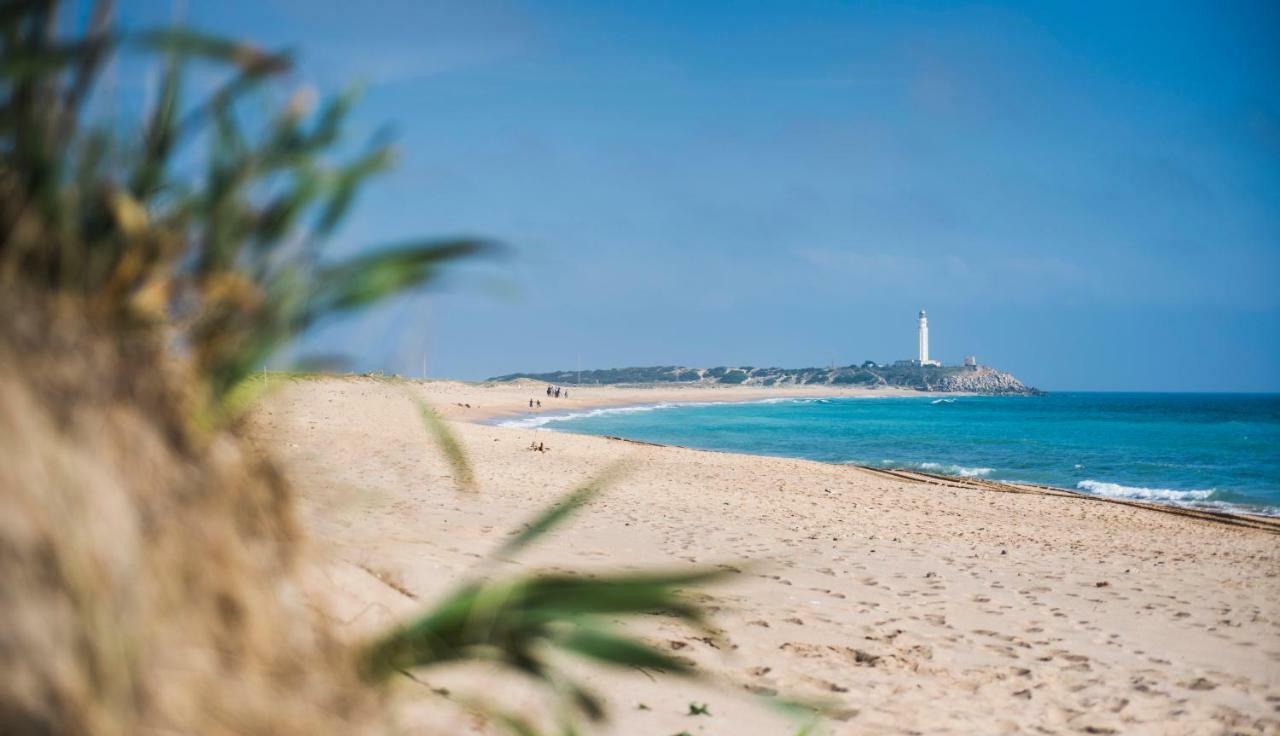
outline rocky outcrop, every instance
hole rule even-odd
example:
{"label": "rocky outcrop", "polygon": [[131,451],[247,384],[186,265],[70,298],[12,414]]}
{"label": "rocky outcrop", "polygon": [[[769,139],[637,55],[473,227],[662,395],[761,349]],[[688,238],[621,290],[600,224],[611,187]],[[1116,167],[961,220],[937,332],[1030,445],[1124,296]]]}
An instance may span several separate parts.
{"label": "rocky outcrop", "polygon": [[932,390],[949,392],[963,392],[985,394],[1029,394],[1040,393],[1035,389],[1028,387],[1009,373],[983,366],[945,373]]}

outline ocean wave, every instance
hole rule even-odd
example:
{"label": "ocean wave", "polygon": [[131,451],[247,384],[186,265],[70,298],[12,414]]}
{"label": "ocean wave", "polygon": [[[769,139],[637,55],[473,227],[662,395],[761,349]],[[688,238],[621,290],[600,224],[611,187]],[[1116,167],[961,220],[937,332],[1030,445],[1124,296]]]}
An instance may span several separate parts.
{"label": "ocean wave", "polygon": [[574,412],[554,414],[544,414],[508,419],[496,422],[497,426],[517,428],[538,428],[554,422],[560,422],[592,417],[616,414],[626,414],[647,412],[684,406],[705,406],[711,403],[684,403],[661,402],[653,404],[635,405],[599,408],[581,412]]}
{"label": "ocean wave", "polygon": [[[879,461],[878,466],[888,468],[915,469],[938,474],[962,477],[984,477],[994,472],[994,468],[982,467],[969,467],[956,464],[947,464],[935,462],[904,462],[886,458]],[[839,461],[840,464],[860,465],[867,462],[863,460],[854,459]]]}
{"label": "ocean wave", "polygon": [[1118,498],[1180,502],[1195,501],[1202,501],[1209,498],[1216,489],[1200,489],[1182,490],[1126,486],[1113,483],[1090,480],[1085,480],[1077,483],[1077,488],[1096,495]]}
{"label": "ocean wave", "polygon": [[1212,497],[1217,493],[1216,489],[1202,489],[1182,490],[1123,486],[1118,484],[1087,480],[1077,483],[1077,488],[1093,494],[1116,498],[1162,502],[1171,505],[1235,514],[1244,514],[1280,518],[1280,506],[1271,505],[1255,502],[1240,502],[1236,500],[1223,500]]}
{"label": "ocean wave", "polygon": [[930,403],[934,405],[943,404],[951,404],[955,403],[955,399],[945,398],[940,398],[938,399],[933,399]]}
{"label": "ocean wave", "polygon": [[924,462],[917,465],[919,469],[946,475],[950,475],[962,477],[982,477],[994,472],[994,468],[978,467],[969,467],[952,464],[945,464],[933,462]]}
{"label": "ocean wave", "polygon": [[1280,507],[1249,504],[1242,504],[1226,502],[1212,501],[1197,505],[1212,507],[1215,510],[1225,511],[1229,513],[1244,514],[1276,518],[1280,518]]}
{"label": "ocean wave", "polygon": [[821,397],[773,397],[764,399],[741,401],[728,402],[726,403],[745,404],[780,404],[784,403],[789,404],[803,405],[816,404],[828,404],[833,402],[833,399]]}
{"label": "ocean wave", "polygon": [[538,428],[554,422],[560,422],[607,415],[636,413],[675,408],[762,404],[821,404],[832,403],[833,399],[821,398],[789,397],[771,397],[766,399],[737,401],[677,401],[599,408],[586,411],[535,415],[501,420],[493,423],[497,426],[520,428]]}

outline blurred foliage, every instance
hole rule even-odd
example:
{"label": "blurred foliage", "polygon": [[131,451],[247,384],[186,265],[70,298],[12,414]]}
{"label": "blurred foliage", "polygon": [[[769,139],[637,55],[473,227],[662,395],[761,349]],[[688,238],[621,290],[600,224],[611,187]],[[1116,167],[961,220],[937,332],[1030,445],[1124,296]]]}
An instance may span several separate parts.
{"label": "blurred foliage", "polygon": [[431,435],[440,451],[453,470],[455,483],[464,490],[475,490],[476,483],[472,467],[460,443],[437,412],[424,401],[415,395],[410,394],[428,431]]}
{"label": "blurred foliage", "polygon": [[[218,401],[287,342],[327,316],[348,313],[434,280],[443,264],[493,247],[475,239],[415,240],[368,250],[344,260],[325,259],[321,250],[349,210],[362,184],[391,164],[394,155],[384,136],[376,136],[362,150],[342,157],[344,129],[355,95],[335,96],[311,112],[306,89],[273,106],[272,95],[282,98],[290,56],[181,28],[125,34],[114,28],[112,2],[94,3],[84,28],[64,34],[57,0],[7,0],[0,8],[0,282],[82,299],[91,317],[118,327],[163,327],[174,344],[186,352]],[[113,54],[122,49],[155,59],[161,67],[156,92],[139,128],[119,131],[111,120],[87,119],[83,112]],[[217,77],[211,93],[188,95],[193,67]],[[254,116],[251,103],[265,100],[270,114]]]}
{"label": "blurred foliage", "polygon": [[[215,401],[228,412],[245,406],[274,379],[247,380],[274,352],[325,317],[345,314],[433,281],[444,264],[494,248],[476,239],[412,240],[335,260],[322,252],[367,180],[390,166],[393,156],[385,137],[375,136],[362,150],[346,155],[343,131],[355,96],[332,97],[313,112],[305,91],[282,97],[291,58],[240,42],[180,28],[124,34],[113,26],[113,3],[104,0],[89,7],[83,28],[65,31],[58,0],[5,0],[0,5],[0,286],[68,300],[105,329],[156,336],[187,356]],[[609,626],[615,618],[644,614],[669,616],[706,630],[702,610],[680,595],[680,588],[719,578],[722,570],[600,575],[535,574],[505,580],[469,579],[428,613],[375,639],[362,653],[362,673],[373,682],[407,670],[466,660],[495,662],[549,684],[571,711],[598,720],[605,715],[599,699],[558,669],[552,651],[613,665],[692,675],[689,665]],[[160,63],[155,95],[136,130],[86,113],[112,56],[123,49]],[[498,549],[497,556],[514,554],[541,537],[598,493],[608,474],[575,491]],[[475,486],[474,475],[463,450],[437,415],[419,401],[421,416],[465,489]],[[487,709],[486,713],[519,734],[535,732],[520,716]],[[210,93],[192,95],[190,78],[195,68],[218,77]],[[254,115],[253,102],[265,103],[266,115]]]}

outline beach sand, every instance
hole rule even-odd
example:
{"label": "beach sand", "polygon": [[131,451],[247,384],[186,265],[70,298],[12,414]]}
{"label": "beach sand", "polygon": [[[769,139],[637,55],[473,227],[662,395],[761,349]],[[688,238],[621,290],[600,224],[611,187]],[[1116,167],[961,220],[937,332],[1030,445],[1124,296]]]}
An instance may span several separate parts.
{"label": "beach sand", "polygon": [[[1280,733],[1280,535],[1133,507],[1078,498],[930,485],[885,477],[856,467],[694,450],[476,423],[494,417],[526,414],[528,398],[542,398],[544,411],[563,412],[605,405],[835,394],[819,389],[570,388],[570,400],[547,399],[540,383],[494,386],[439,381],[406,384],[445,414],[474,464],[479,490],[459,491],[401,384],[362,378],[293,380],[270,397],[248,424],[254,443],[281,461],[298,494],[311,543],[307,593],[355,641],[424,609],[530,517],[616,461],[626,462],[629,471],[556,533],[498,571],[541,569],[620,570],[687,565],[730,565],[742,571],[695,595],[709,603],[726,639],[721,643],[664,619],[637,622],[631,630],[712,674],[717,686],[629,671],[577,669],[610,705],[611,721],[598,731],[619,734],[791,734],[799,723],[767,705],[780,697],[820,699],[832,708],[827,733]],[[397,683],[392,704],[407,733],[498,733],[483,720],[449,705],[431,689],[470,694],[512,711],[546,714],[536,688],[475,666],[462,671],[427,671]],[[690,702],[707,703],[709,715],[688,715]],[[550,449],[542,454],[527,449],[535,438]]]}

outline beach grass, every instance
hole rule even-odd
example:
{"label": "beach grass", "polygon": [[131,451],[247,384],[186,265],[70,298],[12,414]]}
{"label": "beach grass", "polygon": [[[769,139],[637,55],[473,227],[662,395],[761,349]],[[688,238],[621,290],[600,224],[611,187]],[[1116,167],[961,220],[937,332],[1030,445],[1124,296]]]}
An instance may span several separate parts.
{"label": "beach grass", "polygon": [[[0,287],[18,295],[17,306],[37,316],[43,309],[74,314],[121,347],[142,340],[164,359],[130,366],[134,382],[172,361],[184,364],[190,403],[177,403],[178,422],[217,435],[280,381],[313,380],[327,375],[319,371],[265,371],[264,366],[279,350],[322,321],[349,314],[435,282],[449,263],[498,251],[496,243],[476,237],[410,238],[337,257],[326,248],[368,180],[393,164],[395,150],[382,133],[353,148],[344,129],[357,95],[344,92],[312,108],[310,92],[285,88],[293,58],[249,43],[178,27],[124,34],[112,23],[112,3],[99,2],[88,12],[86,25],[66,34],[56,0],[11,3],[0,14],[0,150]],[[692,675],[686,664],[611,627],[614,618],[658,613],[703,626],[703,610],[681,597],[679,588],[715,580],[718,570],[691,570],[597,576],[535,573],[492,581],[483,575],[464,581],[435,607],[374,639],[357,657],[366,683],[380,683],[407,670],[462,660],[494,661],[541,681],[588,719],[605,716],[598,697],[562,673],[540,653],[548,647],[602,664]],[[90,101],[114,54],[123,50],[153,61],[158,69],[157,93],[139,128],[123,129],[93,115]],[[606,475],[572,493],[501,546],[497,555],[514,555],[546,534],[605,486]],[[430,406],[416,402],[422,419],[465,490],[476,485],[466,454]],[[37,717],[67,723],[76,702],[72,698]],[[518,732],[529,732],[520,713],[498,718]],[[146,714],[129,713],[118,722],[147,724]],[[365,374],[367,378],[395,382],[399,377]]]}

